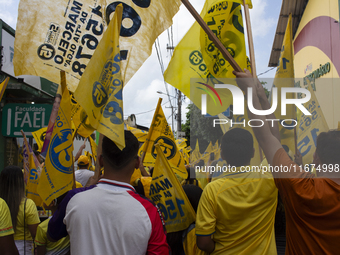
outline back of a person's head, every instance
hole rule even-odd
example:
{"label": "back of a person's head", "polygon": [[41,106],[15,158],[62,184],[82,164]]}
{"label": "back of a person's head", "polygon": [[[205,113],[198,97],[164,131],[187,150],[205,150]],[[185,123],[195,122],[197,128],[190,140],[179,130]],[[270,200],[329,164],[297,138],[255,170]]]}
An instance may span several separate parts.
{"label": "back of a person's head", "polygon": [[103,138],[102,147],[102,153],[104,158],[104,162],[108,164],[111,169],[116,170],[120,170],[122,169],[130,163],[137,155],[139,147],[139,144],[137,138],[129,131],[125,130],[125,148],[121,151],[113,141],[106,137]]}
{"label": "back of a person's head", "polygon": [[254,152],[253,147],[253,138],[250,132],[244,129],[238,128],[234,128],[225,133],[222,138],[221,145],[221,155],[224,160],[226,160],[229,165],[237,167],[242,166],[248,164],[253,156]]}
{"label": "back of a person's head", "polygon": [[24,188],[24,181],[22,169],[16,166],[6,166],[0,174],[0,197],[4,199],[9,207],[12,219],[13,226],[15,230],[17,215],[19,210],[19,206],[23,197],[25,193]]}
{"label": "back of a person's head", "polygon": [[182,186],[184,191],[186,194],[195,212],[197,213],[197,209],[201,195],[203,191],[201,188],[193,184],[186,184]]}
{"label": "back of a person's head", "polygon": [[338,130],[331,130],[329,131],[320,133],[317,138],[317,145],[316,152],[319,158],[323,164],[340,164],[340,131]]}

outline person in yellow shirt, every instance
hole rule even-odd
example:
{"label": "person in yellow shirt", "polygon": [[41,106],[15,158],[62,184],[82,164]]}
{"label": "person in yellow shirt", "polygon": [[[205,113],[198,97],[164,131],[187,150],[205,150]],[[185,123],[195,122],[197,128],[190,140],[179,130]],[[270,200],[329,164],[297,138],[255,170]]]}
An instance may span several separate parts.
{"label": "person in yellow shirt", "polygon": [[24,179],[22,171],[19,167],[15,166],[9,166],[4,168],[0,174],[0,197],[5,200],[9,208],[12,220],[14,232],[14,237],[15,243],[20,254],[31,254],[33,247],[33,240],[35,236],[37,227],[40,221],[36,205],[32,200],[25,197]]}
{"label": "person in yellow shirt", "polygon": [[0,246],[1,254],[6,255],[17,255],[19,254],[14,241],[14,231],[13,229],[11,217],[9,209],[6,203],[3,199],[0,198]]}
{"label": "person in yellow shirt", "polygon": [[[69,236],[62,238],[56,242],[53,242],[49,241],[47,236],[48,224],[50,220],[51,217],[39,224],[34,242],[35,242],[37,249],[37,255],[63,255],[70,254],[70,240]],[[52,214],[53,215],[57,208],[57,207],[61,202],[66,195],[67,193],[63,194],[63,195],[52,201],[52,202],[48,207],[45,203],[44,206],[46,209],[51,210]]]}
{"label": "person in yellow shirt", "polygon": [[249,131],[239,128],[235,128],[225,133],[222,138],[221,147],[221,158],[227,162],[227,164],[221,177],[209,183],[203,191],[198,208],[196,222],[197,247],[213,255],[228,254],[277,255],[274,232],[274,225],[278,191],[270,174],[268,175],[257,172],[246,172],[244,167],[249,165],[251,159],[254,155],[253,138]]}

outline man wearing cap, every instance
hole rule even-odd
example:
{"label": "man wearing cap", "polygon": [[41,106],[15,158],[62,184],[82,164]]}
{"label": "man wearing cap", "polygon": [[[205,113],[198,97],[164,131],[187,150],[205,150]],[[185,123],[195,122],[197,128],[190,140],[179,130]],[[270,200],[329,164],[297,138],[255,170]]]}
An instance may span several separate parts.
{"label": "man wearing cap", "polygon": [[93,173],[95,172],[88,170],[89,165],[89,161],[87,156],[83,155],[81,155],[78,160],[78,169],[79,170],[75,171],[75,180],[82,184],[83,188],[85,186],[89,179],[91,177],[95,174]]}

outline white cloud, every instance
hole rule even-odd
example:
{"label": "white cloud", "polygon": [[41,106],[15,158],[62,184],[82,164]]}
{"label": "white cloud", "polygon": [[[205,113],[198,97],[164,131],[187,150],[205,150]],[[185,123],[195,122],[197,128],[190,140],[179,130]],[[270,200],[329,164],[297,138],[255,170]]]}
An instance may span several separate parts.
{"label": "white cloud", "polygon": [[253,35],[255,37],[260,36],[258,37],[263,37],[267,35],[273,27],[277,24],[276,20],[272,17],[270,17],[270,11],[269,13],[267,6],[268,8],[267,0],[254,0],[252,1],[253,5],[253,9],[250,10],[251,23]]}
{"label": "white cloud", "polygon": [[9,6],[13,4],[13,0],[0,0],[0,5],[5,6]]}
{"label": "white cloud", "polygon": [[[0,17],[1,19],[15,30],[17,21],[17,13],[9,10],[5,11],[4,10],[0,10]],[[1,2],[0,4],[1,6]]]}

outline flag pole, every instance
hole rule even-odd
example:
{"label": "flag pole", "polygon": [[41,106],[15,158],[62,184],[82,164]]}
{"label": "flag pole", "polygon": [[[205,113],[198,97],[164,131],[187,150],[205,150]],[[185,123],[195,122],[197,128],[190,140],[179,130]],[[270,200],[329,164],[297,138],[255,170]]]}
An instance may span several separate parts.
{"label": "flag pole", "polygon": [[249,11],[249,7],[247,3],[246,5],[246,0],[243,0],[244,10],[245,14],[245,18],[247,30],[248,43],[249,47],[250,62],[253,78],[257,78],[256,71],[255,56],[253,38],[251,26],[250,16]]}
{"label": "flag pole", "polygon": [[[62,96],[66,88],[67,91],[66,76],[66,74],[64,70],[60,70],[60,81],[62,82],[60,82],[62,94]],[[73,156],[71,157],[72,163],[73,180],[73,185],[72,189],[76,188],[76,184],[75,175],[74,165]],[[73,140],[75,137],[74,135]],[[76,133],[75,134],[76,136]]]}
{"label": "flag pole", "polygon": [[153,119],[151,123],[150,129],[149,129],[147,137],[145,143],[143,145],[143,153],[141,159],[141,163],[143,163],[145,157],[146,151],[148,147],[152,133],[153,129],[153,125],[155,121],[157,113],[159,112],[159,108],[161,107],[162,98],[159,98],[156,109],[154,114]]}
{"label": "flag pole", "polygon": [[190,3],[188,0],[181,0],[184,5],[192,15],[198,23],[207,34],[208,35],[210,40],[212,40],[216,47],[219,49],[223,56],[230,64],[234,70],[239,72],[243,72],[242,68],[240,67],[227,50],[221,42],[208,26]]}

